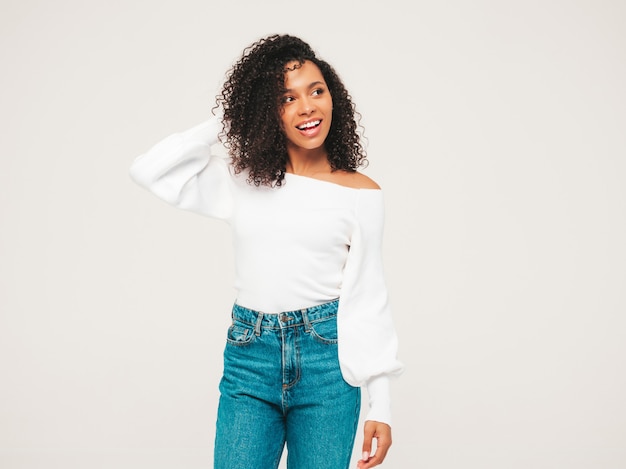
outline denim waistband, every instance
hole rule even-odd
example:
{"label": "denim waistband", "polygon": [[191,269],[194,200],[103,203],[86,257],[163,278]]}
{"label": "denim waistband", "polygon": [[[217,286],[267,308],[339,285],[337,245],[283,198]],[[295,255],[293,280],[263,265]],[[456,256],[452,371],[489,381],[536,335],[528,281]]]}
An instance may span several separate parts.
{"label": "denim waistband", "polygon": [[265,313],[234,304],[232,312],[232,318],[252,326],[258,331],[261,329],[283,329],[287,327],[294,327],[303,325],[308,328],[309,324],[322,320],[331,318],[337,315],[339,299],[319,305],[292,311],[276,313]]}

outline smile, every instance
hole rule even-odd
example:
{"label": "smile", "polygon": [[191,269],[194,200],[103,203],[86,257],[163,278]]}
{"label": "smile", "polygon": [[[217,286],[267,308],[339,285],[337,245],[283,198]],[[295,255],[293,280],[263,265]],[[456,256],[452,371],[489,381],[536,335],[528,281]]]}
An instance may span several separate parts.
{"label": "smile", "polygon": [[320,120],[315,120],[300,125],[295,127],[298,128],[300,130],[305,130],[313,128],[319,126],[321,122]]}

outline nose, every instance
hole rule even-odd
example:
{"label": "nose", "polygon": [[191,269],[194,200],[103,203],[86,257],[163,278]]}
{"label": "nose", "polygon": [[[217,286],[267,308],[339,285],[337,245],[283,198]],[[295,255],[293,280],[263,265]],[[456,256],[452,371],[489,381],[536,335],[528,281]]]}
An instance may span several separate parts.
{"label": "nose", "polygon": [[309,98],[304,98],[300,100],[299,114],[303,115],[307,115],[314,111],[315,109],[314,102]]}

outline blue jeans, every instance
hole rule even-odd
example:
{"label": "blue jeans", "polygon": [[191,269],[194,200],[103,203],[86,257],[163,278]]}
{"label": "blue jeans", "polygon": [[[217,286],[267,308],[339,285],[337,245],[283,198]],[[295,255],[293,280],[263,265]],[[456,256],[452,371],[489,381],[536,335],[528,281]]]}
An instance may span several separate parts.
{"label": "blue jeans", "polygon": [[276,314],[265,314],[235,305],[224,354],[224,374],[221,381],[214,456],[215,469],[274,469],[278,466],[285,444],[287,448],[287,466],[291,469],[344,469],[349,467],[358,421],[360,408],[360,389],[349,385],[344,381],[339,366],[337,350],[337,328],[336,319],[338,300],[318,306]]}

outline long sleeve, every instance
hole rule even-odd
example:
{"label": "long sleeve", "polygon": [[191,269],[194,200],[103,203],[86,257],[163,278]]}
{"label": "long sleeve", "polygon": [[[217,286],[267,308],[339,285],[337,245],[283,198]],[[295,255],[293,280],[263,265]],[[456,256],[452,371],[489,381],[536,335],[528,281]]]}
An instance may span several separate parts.
{"label": "long sleeve", "polygon": [[222,158],[211,156],[211,145],[217,143],[221,124],[220,117],[215,117],[203,123],[183,132],[173,134],[156,144],[146,153],[136,158],[130,169],[130,176],[136,183],[150,191],[160,198],[176,207],[220,219],[227,219],[231,216],[233,203],[232,184],[228,162]]}
{"label": "long sleeve", "polygon": [[339,356],[343,375],[347,382],[355,386],[366,385],[370,399],[370,409],[365,419],[378,421],[390,424],[391,420],[389,385],[389,376],[400,374],[403,370],[403,364],[397,360],[397,338],[391,314],[383,271],[382,254],[382,243],[384,219],[384,204],[382,190],[360,190],[356,213],[356,222],[345,267],[338,314]]}

